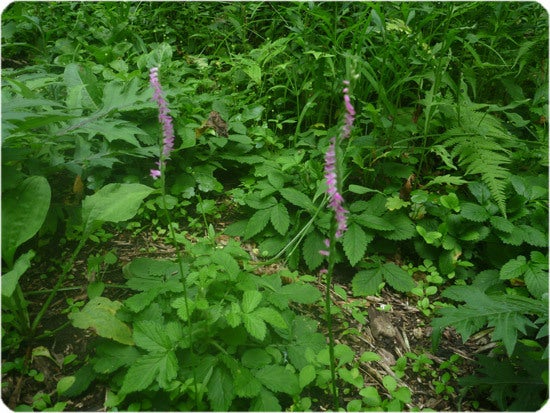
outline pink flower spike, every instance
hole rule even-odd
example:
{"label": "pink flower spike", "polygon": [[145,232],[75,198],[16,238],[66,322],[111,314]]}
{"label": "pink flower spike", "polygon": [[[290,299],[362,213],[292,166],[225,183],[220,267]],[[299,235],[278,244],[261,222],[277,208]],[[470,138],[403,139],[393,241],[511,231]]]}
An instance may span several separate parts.
{"label": "pink flower spike", "polygon": [[158,170],[151,169],[150,172],[151,177],[153,177],[153,179],[157,179],[161,176],[161,172],[162,171]]}

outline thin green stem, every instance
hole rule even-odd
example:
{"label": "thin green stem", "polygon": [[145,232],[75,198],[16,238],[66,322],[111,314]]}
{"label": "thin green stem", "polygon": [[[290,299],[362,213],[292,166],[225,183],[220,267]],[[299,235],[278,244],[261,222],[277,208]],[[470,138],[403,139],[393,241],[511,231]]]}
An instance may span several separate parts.
{"label": "thin green stem", "polygon": [[339,408],[339,401],[336,383],[336,369],[334,351],[335,343],[332,328],[331,297],[330,298],[331,281],[335,263],[336,245],[336,239],[335,234],[336,228],[336,224],[335,220],[332,220],[331,226],[329,250],[329,255],[328,259],[329,263],[326,275],[325,308],[329,342],[329,359],[331,375],[331,380],[334,408],[336,412]]}
{"label": "thin green stem", "polygon": [[36,317],[33,322],[30,329],[33,336],[41,320],[45,314],[55,296],[61,287],[66,278],[67,275],[73,266],[77,256],[81,250],[84,246],[88,237],[89,231],[82,235],[78,245],[67,262],[65,264],[62,269],[62,272],[57,281]]}
{"label": "thin green stem", "polygon": [[[163,208],[167,219],[171,238],[176,252],[176,256],[183,288],[184,300],[184,304],[190,340],[190,350],[191,360],[195,360],[195,356],[193,346],[193,330],[192,332],[193,325],[191,321],[191,317],[188,300],[187,285],[184,275],[183,259],[179,248],[170,213],[167,207],[165,185],[165,169],[162,160],[161,162],[161,195],[163,204]],[[198,391],[196,371],[194,367],[192,368],[193,378],[193,383],[195,400],[195,404],[198,408]]]}

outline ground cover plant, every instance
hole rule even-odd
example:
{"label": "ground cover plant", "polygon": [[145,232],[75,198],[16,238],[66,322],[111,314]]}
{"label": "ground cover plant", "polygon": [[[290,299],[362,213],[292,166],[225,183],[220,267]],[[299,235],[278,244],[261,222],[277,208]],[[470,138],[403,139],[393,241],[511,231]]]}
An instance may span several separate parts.
{"label": "ground cover plant", "polygon": [[2,399],[12,410],[162,411],[297,410],[393,411],[406,410],[538,410],[548,398],[548,15],[538,3],[415,3],[125,2],[69,3],[22,2],[9,5],[2,13]]}

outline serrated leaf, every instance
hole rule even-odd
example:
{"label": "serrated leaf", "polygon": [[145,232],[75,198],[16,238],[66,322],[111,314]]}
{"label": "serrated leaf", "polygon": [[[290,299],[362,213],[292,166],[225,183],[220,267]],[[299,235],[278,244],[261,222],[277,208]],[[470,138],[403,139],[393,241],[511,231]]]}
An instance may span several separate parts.
{"label": "serrated leaf", "polygon": [[161,387],[168,387],[171,381],[176,377],[178,369],[178,363],[174,352],[169,352],[161,354],[145,355],[137,359],[130,367],[125,375],[121,389],[119,394],[127,394],[143,390],[150,386],[156,378]]}
{"label": "serrated leaf", "polygon": [[241,305],[242,311],[245,313],[250,313],[258,306],[262,299],[262,296],[260,292],[255,290],[248,290],[244,292]]}
{"label": "serrated leaf", "polygon": [[266,324],[260,316],[254,313],[243,313],[241,316],[245,327],[249,334],[253,337],[261,341],[265,338],[267,330]]}
{"label": "serrated leaf", "polygon": [[84,329],[92,328],[99,336],[112,339],[123,344],[133,345],[132,333],[130,329],[126,324],[116,317],[116,313],[122,305],[119,301],[112,301],[104,297],[96,297],[88,302],[79,312],[70,313],[68,317],[72,320],[73,327]]}
{"label": "serrated leaf", "polygon": [[300,388],[297,376],[289,370],[285,369],[285,367],[277,365],[269,365],[262,368],[256,372],[256,378],[267,388],[275,392],[282,392],[291,395],[295,395],[300,392]]}
{"label": "serrated leaf", "polygon": [[365,212],[360,215],[354,217],[355,222],[356,222],[362,226],[376,230],[381,231],[391,231],[396,228],[389,222],[383,218],[378,216],[373,215],[367,212]]}
{"label": "serrated leaf", "polygon": [[309,269],[312,270],[316,269],[323,262],[324,258],[319,252],[321,250],[327,249],[324,243],[324,239],[319,232],[313,231],[305,237],[303,246],[302,250],[304,259]]}
{"label": "serrated leaf", "polygon": [[528,290],[534,298],[542,299],[543,295],[548,292],[549,288],[549,281],[547,268],[546,264],[539,264],[535,262],[531,261],[528,265],[524,275],[524,279]]}
{"label": "serrated leaf", "polygon": [[252,411],[269,412],[279,412],[283,410],[277,398],[271,392],[266,389],[262,389],[260,394],[254,401],[251,408]]}
{"label": "serrated leaf", "polygon": [[458,186],[469,183],[465,180],[460,177],[452,176],[448,174],[444,175],[433,178],[429,183],[425,185],[425,188],[429,187],[433,185],[447,185]]}
{"label": "serrated leaf", "polygon": [[503,217],[497,216],[493,216],[490,218],[490,222],[493,227],[498,230],[507,233],[512,233],[516,228],[512,223],[505,218]]}
{"label": "serrated leaf", "polygon": [[359,271],[354,277],[352,281],[352,287],[354,295],[359,296],[363,296],[374,295],[378,293],[380,285],[383,281],[383,277],[382,268],[380,267],[378,268]]}
{"label": "serrated leaf", "polygon": [[271,214],[270,218],[273,226],[281,235],[285,235],[288,229],[290,222],[289,214],[285,206],[279,203],[275,205],[275,206],[271,208]]}
{"label": "serrated leaf", "polygon": [[363,257],[367,248],[367,244],[371,241],[373,237],[369,240],[367,236],[363,230],[359,225],[352,223],[348,228],[344,235],[343,241],[343,245],[344,251],[349,261],[351,266],[356,265]]}
{"label": "serrated leaf", "polygon": [[252,374],[247,368],[241,367],[234,373],[234,386],[237,396],[247,398],[251,398],[259,395],[262,389],[262,385]]}
{"label": "serrated leaf", "polygon": [[164,353],[168,351],[173,347],[174,343],[168,335],[166,331],[169,325],[163,325],[153,321],[145,320],[143,321],[137,321],[134,326],[133,338],[136,345],[152,353]]}
{"label": "serrated leaf", "polygon": [[236,259],[229,253],[221,249],[217,249],[211,254],[211,258],[214,263],[219,265],[223,271],[227,272],[231,279],[233,280],[237,277],[240,272],[240,267]]}
{"label": "serrated leaf", "polygon": [[282,287],[278,293],[279,295],[284,297],[286,300],[295,302],[301,304],[312,304],[316,302],[321,296],[320,291],[315,287],[309,284],[292,283]]}
{"label": "serrated leaf", "polygon": [[519,246],[520,245],[524,242],[523,236],[524,232],[516,229],[510,233],[498,233],[498,235],[502,242],[509,245]]}
{"label": "serrated leaf", "polygon": [[390,262],[383,265],[382,270],[383,277],[390,286],[398,291],[403,292],[408,292],[413,289],[416,285],[409,274],[404,270],[395,264]]}
{"label": "serrated leaf", "polygon": [[391,231],[383,231],[380,235],[387,239],[391,240],[398,241],[406,240],[412,238],[416,235],[416,231],[415,226],[411,219],[405,214],[401,212],[393,212],[384,215],[384,217],[395,229]]}
{"label": "serrated leaf", "polygon": [[490,214],[483,206],[476,204],[468,202],[464,202],[461,206],[461,210],[460,215],[467,219],[471,221],[478,222],[483,222],[490,218]]}
{"label": "serrated leaf", "polygon": [[257,210],[249,220],[246,226],[244,237],[245,239],[249,239],[263,230],[269,221],[271,216],[271,209],[267,209],[263,210]]}
{"label": "serrated leaf", "polygon": [[537,229],[527,225],[519,225],[519,228],[522,232],[523,240],[528,244],[537,247],[548,247],[548,236],[541,231]]}
{"label": "serrated leaf", "polygon": [[99,356],[93,360],[93,370],[102,374],[112,373],[123,366],[131,366],[136,359],[140,357],[140,353],[136,347],[124,345],[112,342],[106,342],[96,346],[96,354]]}
{"label": "serrated leaf", "polygon": [[259,316],[266,322],[270,324],[274,327],[285,329],[289,328],[288,327],[287,323],[284,319],[279,312],[272,308],[267,307],[263,307],[254,311],[254,315],[255,314]]}
{"label": "serrated leaf", "polygon": [[235,396],[235,394],[232,377],[226,371],[226,370],[218,366],[214,370],[208,382],[208,391],[207,396],[210,401],[211,405],[213,411],[228,411]]}
{"label": "serrated leaf", "polygon": [[522,275],[528,268],[526,260],[524,256],[519,256],[515,259],[510,259],[507,263],[503,265],[500,271],[500,279],[506,280],[509,279],[516,278]]}
{"label": "serrated leaf", "polygon": [[294,188],[281,188],[280,191],[281,195],[289,202],[294,205],[302,208],[306,210],[311,213],[314,213],[316,209],[315,205],[308,196]]}
{"label": "serrated leaf", "polygon": [[410,202],[402,200],[399,196],[392,196],[394,197],[389,197],[386,201],[385,206],[389,211],[393,211],[398,210],[404,207],[410,206]]}

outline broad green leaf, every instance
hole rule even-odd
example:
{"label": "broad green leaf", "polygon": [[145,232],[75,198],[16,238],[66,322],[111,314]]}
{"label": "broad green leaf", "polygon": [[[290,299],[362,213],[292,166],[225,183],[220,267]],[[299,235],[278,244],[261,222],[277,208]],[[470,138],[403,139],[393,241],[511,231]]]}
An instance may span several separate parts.
{"label": "broad green leaf", "polygon": [[372,235],[369,240],[363,229],[359,225],[352,223],[347,230],[344,235],[343,242],[344,251],[349,261],[351,266],[355,266],[363,257],[365,253],[368,243],[373,239]]}
{"label": "broad green leaf", "polygon": [[243,313],[242,318],[244,325],[249,334],[253,337],[261,341],[265,338],[267,330],[266,324],[260,316],[254,313]]}
{"label": "broad green leaf", "polygon": [[416,285],[411,276],[404,270],[398,266],[394,263],[390,262],[383,265],[382,268],[382,272],[385,280],[390,286],[398,291],[403,292],[409,292]]}
{"label": "broad green leaf", "polygon": [[208,382],[208,391],[207,396],[210,401],[211,405],[213,411],[228,411],[235,396],[235,392],[233,384],[233,379],[224,369],[219,366],[217,366],[214,370]]}
{"label": "broad green leaf", "polygon": [[242,311],[245,313],[250,313],[258,306],[262,299],[262,295],[259,291],[253,290],[248,290],[244,292],[241,305]]}
{"label": "broad green leaf", "polygon": [[462,209],[460,214],[465,218],[471,221],[478,222],[483,222],[490,218],[490,214],[483,206],[469,202],[465,202],[461,204]]}
{"label": "broad green leaf", "polygon": [[491,216],[490,221],[491,225],[496,229],[503,232],[508,233],[512,233],[516,228],[512,223],[505,218],[504,217],[496,216]]}
{"label": "broad green leaf", "polygon": [[145,355],[137,359],[129,368],[124,378],[120,391],[121,395],[144,390],[149,387],[156,378],[161,388],[166,388],[177,375],[178,366],[177,359],[174,352],[169,352],[161,354]]}
{"label": "broad green leaf", "polygon": [[272,308],[267,307],[263,307],[258,309],[253,313],[259,316],[266,322],[270,324],[274,327],[285,329],[289,328],[288,327],[287,323],[284,319],[279,312]]}
{"label": "broad green leaf", "polygon": [[308,364],[300,370],[299,377],[299,384],[302,389],[315,380],[316,376],[316,371],[314,366],[310,364]]}
{"label": "broad green leaf", "polygon": [[380,231],[391,231],[395,229],[394,225],[389,222],[383,218],[368,213],[367,211],[362,214],[355,217],[354,216],[354,220],[361,225],[365,227]]}
{"label": "broad green leaf", "polygon": [[20,278],[26,271],[31,265],[31,259],[35,257],[35,252],[31,250],[24,254],[19,257],[15,263],[12,270],[2,275],[1,282],[2,296],[7,298],[11,296],[15,290],[18,284]]}
{"label": "broad green leaf", "polygon": [[265,209],[263,210],[259,210],[254,213],[247,223],[244,235],[244,239],[249,239],[263,230],[269,221],[271,216],[271,209]]}
{"label": "broad green leaf", "polygon": [[456,212],[459,212],[461,208],[460,203],[456,194],[454,193],[450,193],[450,194],[441,196],[440,199],[441,204],[446,208],[452,210]]}
{"label": "broad green leaf", "polygon": [[383,281],[383,272],[382,267],[378,267],[380,268],[359,271],[354,277],[352,281],[352,287],[354,295],[361,296],[376,295],[379,291],[380,285]]}
{"label": "broad green leaf", "polygon": [[96,353],[98,357],[93,360],[93,370],[102,374],[112,373],[123,366],[131,366],[136,359],[140,357],[140,352],[136,347],[124,345],[111,341],[107,341],[100,344],[96,347]]}
{"label": "broad green leaf", "polygon": [[289,214],[285,206],[279,203],[271,208],[271,214],[270,218],[273,226],[281,235],[285,235],[288,229],[290,222]]}
{"label": "broad green leaf", "polygon": [[411,219],[405,214],[400,212],[392,212],[384,215],[384,217],[389,223],[393,225],[395,229],[391,231],[384,231],[380,235],[387,239],[395,241],[400,241],[408,239],[413,238],[416,234],[415,226]]}
{"label": "broad green leaf", "polygon": [[236,395],[240,397],[251,398],[259,395],[262,389],[262,385],[252,374],[248,368],[241,367],[235,372],[233,382]]}
{"label": "broad green leaf", "polygon": [[124,184],[116,183],[106,185],[94,194],[85,198],[82,205],[82,216],[86,232],[93,230],[93,226],[97,222],[119,222],[128,220],[135,216],[142,202],[154,189],[140,184]]}
{"label": "broad green leaf", "polygon": [[8,268],[12,268],[15,254],[18,247],[33,237],[39,230],[42,226],[50,206],[51,194],[50,186],[46,178],[39,176],[32,176],[25,179],[16,189],[5,191],[2,195],[2,258],[6,261]]}
{"label": "broad green leaf", "polygon": [[257,84],[260,85],[261,83],[261,78],[262,74],[260,66],[255,63],[251,61],[247,60],[247,64],[243,67],[243,71]]}
{"label": "broad green leaf", "polygon": [[307,235],[304,241],[302,249],[305,262],[309,269],[312,270],[316,269],[323,262],[324,258],[319,252],[320,250],[324,250],[327,248],[324,243],[324,239],[318,231],[313,231]]}
{"label": "broad green leaf", "polygon": [[168,351],[172,348],[173,344],[165,331],[166,326],[153,321],[144,320],[142,321],[137,321],[134,325],[133,337],[135,345],[151,353],[164,353]]}
{"label": "broad green leaf", "polygon": [[112,301],[104,297],[98,297],[89,301],[79,312],[71,313],[68,316],[72,321],[73,326],[82,329],[93,329],[99,336],[112,339],[123,344],[134,345],[130,328],[123,322],[116,317],[116,313],[122,305],[119,301]]}
{"label": "broad green leaf", "polygon": [[434,244],[436,241],[442,237],[442,233],[435,231],[428,231],[423,227],[417,224],[416,228],[417,232],[422,236],[426,243],[430,244]]}
{"label": "broad green leaf", "polygon": [[548,293],[549,287],[548,269],[547,264],[541,264],[531,261],[530,261],[527,266],[524,276],[525,283],[528,289],[532,296],[536,298],[541,299],[545,293]]}
{"label": "broad green leaf", "polygon": [[284,367],[277,365],[269,365],[262,368],[256,372],[256,378],[267,388],[275,392],[282,392],[291,395],[296,395],[300,392],[300,388],[297,375]]}
{"label": "broad green leaf", "polygon": [[548,247],[548,235],[537,229],[528,225],[519,225],[519,229],[520,229],[522,233],[523,239],[527,244],[537,247]]}
{"label": "broad green leaf", "polygon": [[272,361],[272,357],[262,348],[253,348],[245,351],[243,354],[241,359],[243,366],[247,367],[251,369],[255,369],[260,368],[268,364]]}
{"label": "broad green leaf", "polygon": [[283,410],[277,398],[273,394],[273,393],[263,388],[260,394],[254,401],[251,408],[252,411],[269,412],[279,412]]}
{"label": "broad green leaf", "polygon": [[316,302],[321,296],[320,291],[315,287],[309,284],[292,283],[286,285],[281,288],[278,294],[284,297],[289,301],[291,301],[302,304],[312,304]]}
{"label": "broad green leaf", "polygon": [[235,280],[237,276],[240,272],[240,267],[236,259],[229,253],[221,249],[217,249],[211,254],[211,258],[213,262],[221,267],[223,271],[227,272],[231,279]]}
{"label": "broad green leaf", "polygon": [[458,186],[469,183],[465,180],[459,177],[453,176],[446,174],[447,175],[438,176],[430,180],[425,186],[425,188],[429,187],[433,185],[449,185]]}
{"label": "broad green leaf", "polygon": [[500,279],[506,280],[519,277],[526,272],[528,268],[526,260],[524,256],[519,256],[515,259],[510,259],[507,263],[503,265],[500,271]]}
{"label": "broad green leaf", "polygon": [[349,184],[348,190],[353,193],[359,194],[372,193],[370,192],[376,193],[380,193],[380,191],[373,189],[368,188],[363,186],[352,184],[350,186]]}
{"label": "broad green leaf", "polygon": [[294,205],[304,209],[311,213],[315,212],[316,208],[315,204],[311,201],[309,197],[303,193],[293,188],[281,188],[280,191],[281,195],[289,202]]}
{"label": "broad green leaf", "polygon": [[142,291],[146,291],[155,288],[168,286],[170,291],[177,292],[182,290],[181,280],[186,276],[189,270],[189,265],[183,264],[184,274],[179,275],[179,265],[173,261],[156,259],[142,257],[135,259],[127,265],[123,267],[123,274],[128,280],[125,284],[132,289]]}
{"label": "broad green leaf", "polygon": [[365,405],[369,407],[373,407],[380,406],[380,405],[382,401],[380,396],[377,390],[374,386],[369,386],[361,389],[359,393],[362,397],[362,400]]}
{"label": "broad green leaf", "polygon": [[385,207],[390,211],[398,210],[404,207],[410,206],[410,202],[402,200],[399,196],[392,196],[394,197],[390,197],[386,200]]}

